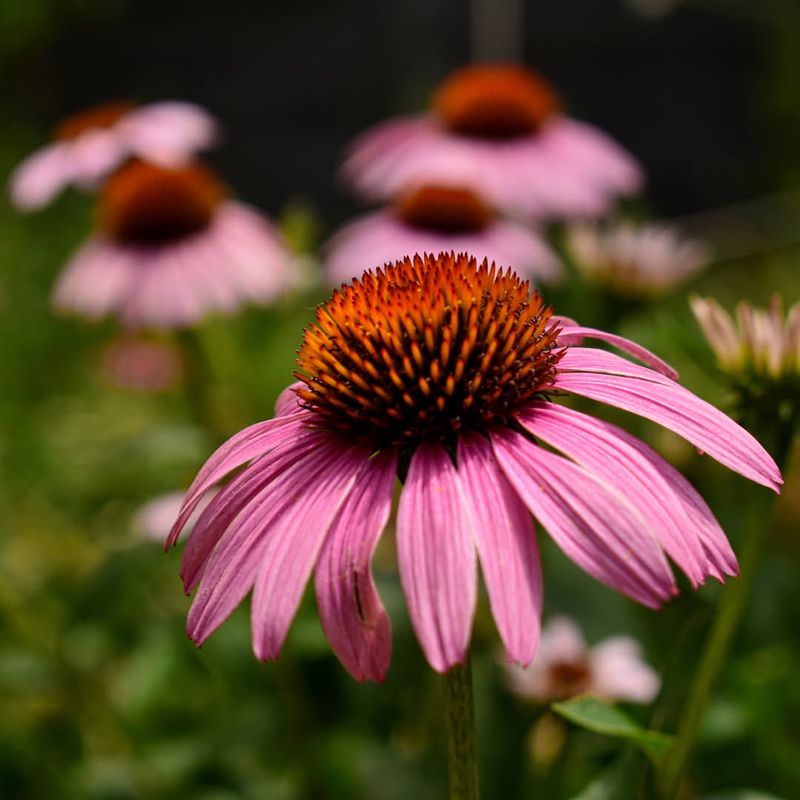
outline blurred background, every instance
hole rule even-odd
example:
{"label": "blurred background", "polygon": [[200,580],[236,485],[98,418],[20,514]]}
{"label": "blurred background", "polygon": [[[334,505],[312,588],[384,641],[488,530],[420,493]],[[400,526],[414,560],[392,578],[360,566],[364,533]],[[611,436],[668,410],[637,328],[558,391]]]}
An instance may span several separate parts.
{"label": "blurred background", "polygon": [[[251,654],[247,609],[242,609],[199,651],[183,633],[188,604],[177,578],[179,556],[143,536],[135,514],[145,500],[184,488],[220,438],[201,421],[181,387],[157,394],[120,390],[103,377],[102,357],[115,329],[52,315],[49,290],[66,258],[85,237],[92,223],[91,201],[72,191],[40,214],[22,216],[0,198],[0,758],[1,798],[167,799],[434,798],[444,795],[445,768],[438,679],[425,665],[406,618],[389,548],[379,558],[380,587],[394,624],[394,660],[385,685],[357,685],[336,662],[319,629],[312,596],[307,598],[279,664],[258,664]],[[48,138],[59,118],[113,98],[192,100],[210,109],[224,123],[224,142],[209,158],[240,197],[276,218],[293,244],[309,253],[359,206],[337,183],[335,172],[347,141],[374,121],[424,106],[438,80],[473,57],[520,57],[553,81],[571,114],[608,132],[641,160],[648,178],[641,211],[677,222],[712,245],[717,261],[691,288],[730,305],[744,296],[762,304],[778,289],[789,304],[800,297],[800,10],[795,0],[548,0],[487,3],[446,0],[306,0],[294,3],[196,0],[0,0],[0,176]],[[800,536],[800,485],[796,465],[776,511],[774,529],[742,631],[703,729],[694,771],[698,798],[757,797],[726,791],[750,786],[784,800],[800,797]],[[619,742],[572,728],[508,694],[497,661],[497,636],[484,606],[475,632],[482,778],[486,798],[571,798],[626,754]],[[642,722],[671,730],[718,587],[685,593],[659,615],[640,608],[586,578],[549,545],[545,549],[546,611],[570,613],[585,629],[590,642],[621,631],[637,636],[666,686],[652,709],[633,710]],[[235,423],[270,417],[276,395],[292,380],[294,349],[324,290],[310,289],[303,297],[244,314],[231,323],[237,373],[246,387]],[[673,361],[692,391],[724,408],[728,398],[682,292],[625,317],[623,331]],[[643,424],[638,430],[693,478],[735,543],[748,490],[742,480],[698,459],[677,440]],[[225,399],[225,376],[212,369],[210,387]],[[645,762],[634,761],[640,787],[648,786]]]}

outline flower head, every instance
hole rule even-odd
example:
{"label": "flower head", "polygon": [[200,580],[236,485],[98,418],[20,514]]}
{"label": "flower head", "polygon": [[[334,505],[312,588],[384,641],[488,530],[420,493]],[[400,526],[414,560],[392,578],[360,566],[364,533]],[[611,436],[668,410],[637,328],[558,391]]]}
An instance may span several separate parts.
{"label": "flower head", "polygon": [[12,201],[20,210],[31,211],[44,207],[67,186],[92,187],[132,156],[164,166],[182,166],[198,152],[211,146],[218,137],[217,123],[204,108],[185,102],[160,102],[138,107],[132,102],[119,101],[92,108],[69,117],[56,126],[54,141],[28,156],[14,171],[10,184]]}
{"label": "flower head", "polygon": [[333,286],[351,280],[376,263],[389,263],[416,252],[464,251],[502,263],[514,263],[522,275],[544,282],[557,282],[561,273],[560,261],[540,234],[522,223],[500,217],[472,190],[451,186],[440,186],[431,184],[418,187],[402,194],[387,208],[370,213],[345,226],[333,235],[326,246],[325,269],[329,281]]}
{"label": "flower head", "polygon": [[675,229],[661,224],[635,225],[629,222],[622,222],[611,226],[602,227],[586,223],[573,224],[568,230],[568,244],[578,268],[591,282],[605,287],[616,294],[637,298],[657,296],[666,293],[697,274],[709,263],[711,255],[707,247],[699,242],[681,238]]}
{"label": "flower head", "polygon": [[505,665],[507,681],[512,691],[522,697],[540,702],[561,700],[587,693],[606,699],[650,703],[661,688],[659,676],[642,658],[639,643],[628,636],[613,636],[589,648],[578,625],[568,617],[553,618],[543,629],[538,649],[530,666],[524,669],[514,665]]}
{"label": "flower head", "polygon": [[60,277],[53,296],[56,308],[94,318],[115,314],[126,326],[171,328],[194,324],[211,312],[233,312],[246,302],[266,303],[293,287],[294,275],[290,255],[276,229],[257,211],[228,198],[225,188],[211,171],[197,163],[171,169],[139,161],[131,161],[109,178],[102,191],[97,212],[98,230],[75,254]]}
{"label": "flower head", "polygon": [[693,312],[716,356],[721,369],[733,375],[746,376],[774,381],[785,378],[797,380],[800,375],[800,302],[794,304],[784,316],[782,298],[774,294],[768,307],[764,309],[754,307],[747,301],[741,301],[736,308],[736,321],[712,298],[691,297],[690,302]]}
{"label": "flower head", "polygon": [[387,121],[366,132],[352,146],[343,167],[344,178],[369,200],[387,200],[427,184],[456,186],[476,192],[493,206],[511,214],[532,218],[595,216],[607,213],[617,196],[636,192],[642,184],[641,170],[633,159],[599,130],[564,116],[556,93],[539,75],[520,65],[485,64],[466,67],[455,72],[436,90],[429,113]]}
{"label": "flower head", "polygon": [[[298,382],[279,398],[276,417],[243,430],[214,453],[194,480],[167,544],[174,544],[199,499],[224,476],[247,464],[215,497],[198,520],[183,554],[182,575],[187,592],[198,587],[187,627],[193,640],[203,642],[252,589],[253,650],[260,659],[277,657],[312,571],[322,624],[335,653],[357,679],[382,679],[390,659],[390,625],[372,578],[371,557],[390,515],[396,477],[403,479],[396,524],[399,573],[414,628],[430,665],[441,672],[465,659],[477,597],[478,562],[508,660],[528,664],[537,644],[542,590],[534,517],[574,562],[602,582],[653,608],[677,591],[665,553],[696,583],[736,573],[736,558],[710,510],[687,481],[651,449],[617,427],[556,403],[557,394],[577,394],[626,409],[669,427],[730,468],[777,491],[782,478],[772,459],[744,429],[676,383],[669,367],[642,348],[620,337],[564,323],[516,274],[463,255],[446,253],[403,260],[370,273],[335,292],[307,331],[298,356]],[[586,338],[606,340],[651,365],[638,365],[607,351],[580,346]]]}

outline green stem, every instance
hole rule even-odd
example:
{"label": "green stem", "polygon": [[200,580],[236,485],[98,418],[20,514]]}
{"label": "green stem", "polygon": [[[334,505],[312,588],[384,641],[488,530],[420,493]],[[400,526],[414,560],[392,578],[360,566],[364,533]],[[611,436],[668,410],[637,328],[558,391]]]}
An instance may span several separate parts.
{"label": "green stem", "polygon": [[[661,771],[660,782],[663,796],[669,800],[679,797],[683,777],[715,684],[721,670],[726,661],[758,568],[764,540],[769,529],[776,496],[759,487],[758,494],[748,506],[744,522],[743,538],[739,559],[740,573],[738,579],[726,582],[685,704],[674,745],[665,758]],[[780,446],[780,454],[776,461],[783,468],[792,436],[787,436]]]}
{"label": "green stem", "polygon": [[213,319],[192,330],[193,348],[199,360],[199,369],[189,390],[192,394],[190,400],[209,428],[222,439],[227,437],[254,421],[249,383],[238,345],[229,327],[230,321],[221,319]]}
{"label": "green stem", "polygon": [[445,711],[447,728],[449,779],[449,800],[478,800],[479,795],[478,782],[478,770],[476,754],[476,731],[471,666],[468,657],[465,663],[451,668],[444,676]]}

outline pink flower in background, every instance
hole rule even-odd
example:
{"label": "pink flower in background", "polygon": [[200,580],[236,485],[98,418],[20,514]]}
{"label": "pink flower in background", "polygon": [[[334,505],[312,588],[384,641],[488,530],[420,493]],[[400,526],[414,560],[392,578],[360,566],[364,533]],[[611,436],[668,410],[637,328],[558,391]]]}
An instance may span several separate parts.
{"label": "pink flower in background", "polygon": [[645,703],[652,702],[660,688],[660,677],[643,659],[639,643],[629,636],[613,636],[592,647],[588,646],[579,627],[573,620],[563,617],[556,617],[543,628],[535,657],[528,668],[505,664],[506,679],[511,690],[522,697],[540,702],[548,702],[565,699],[586,693],[606,699]]}
{"label": "pink flower in background", "polygon": [[[187,591],[197,590],[187,624],[192,640],[203,643],[250,591],[253,646],[258,659],[277,658],[312,572],[323,629],[338,657],[356,679],[382,680],[390,663],[390,624],[372,578],[371,558],[390,515],[397,476],[404,480],[395,524],[399,573],[413,627],[431,667],[442,672],[465,659],[477,600],[478,563],[508,661],[529,664],[537,647],[542,588],[534,518],[573,561],[596,579],[654,609],[677,593],[667,555],[686,573],[693,585],[737,573],[736,559],[712,512],[688,481],[649,447],[620,428],[555,402],[560,393],[598,400],[659,422],[737,473],[778,492],[782,479],[775,462],[747,431],[678,384],[670,368],[647,351],[623,338],[575,325],[563,330],[536,292],[514,274],[464,256],[445,253],[402,261],[352,281],[318,309],[316,322],[307,329],[298,356],[298,382],[279,399],[276,418],[245,428],[214,453],[196,476],[166,545],[173,546],[200,499],[225,476],[244,467],[215,497],[198,520],[182,555],[181,574]],[[648,364],[638,364],[604,350],[581,346],[585,339],[605,340]]]}
{"label": "pink flower in background", "polygon": [[600,130],[565,116],[553,90],[534,72],[520,65],[473,65],[455,72],[436,90],[431,111],[419,115],[397,118],[380,124],[360,136],[351,147],[342,169],[344,180],[369,201],[385,201],[416,187],[428,184],[463,186],[477,192],[494,207],[524,218],[596,217],[608,213],[618,196],[638,192],[644,180],[638,163]]}
{"label": "pink flower in background", "polygon": [[677,230],[667,225],[650,223],[637,225],[631,222],[625,221],[603,226],[587,223],[575,223],[567,230],[567,244],[577,268],[592,282],[606,287],[617,294],[632,297],[653,297],[666,293],[692,278],[708,265],[711,259],[711,252],[703,243],[681,237]]}
{"label": "pink flower in background", "polygon": [[522,277],[530,277],[535,282],[553,283],[558,281],[562,271],[559,259],[540,234],[519,222],[498,218],[474,192],[453,187],[424,186],[403,195],[389,208],[368,214],[343,227],[330,239],[325,248],[325,273],[330,284],[337,285],[350,280],[375,264],[390,263],[415,253],[449,251],[473,253],[479,260],[485,257],[498,263],[513,263]]}
{"label": "pink flower in background", "polygon": [[210,313],[233,313],[246,303],[269,303],[293,288],[295,279],[292,258],[276,228],[258,211],[228,198],[217,178],[206,168],[196,164],[172,169],[133,160],[112,176],[104,187],[99,206],[99,231],[80,248],[64,269],[53,293],[56,308],[95,319],[114,314],[128,327],[172,328],[193,325]]}
{"label": "pink flower in background", "polygon": [[771,381],[800,376],[800,302],[796,303],[785,313],[782,298],[778,295],[773,295],[767,308],[754,307],[749,301],[742,301],[737,305],[735,320],[712,298],[691,297],[690,302],[692,310],[718,360],[720,367],[731,375],[765,378]]}
{"label": "pink flower in background", "polygon": [[180,351],[173,343],[159,339],[145,338],[140,336],[122,335],[112,342],[105,348],[102,359],[102,369],[105,379],[112,385],[122,389],[144,392],[160,392],[175,388],[183,381],[184,366]]}
{"label": "pink flower in background", "polygon": [[[185,491],[176,491],[160,495],[148,501],[137,510],[133,520],[133,528],[148,540],[162,542],[169,533],[180,513],[185,495]],[[191,529],[194,524],[213,497],[216,492],[212,491],[201,499],[187,523],[187,527]]]}
{"label": "pink flower in background", "polygon": [[170,101],[155,103],[138,107],[129,102],[114,102],[82,112],[66,119],[56,128],[54,141],[31,154],[15,170],[10,179],[11,200],[19,210],[31,211],[44,207],[69,185],[90,189],[128,159],[133,157],[168,167],[183,166],[198,152],[213,145],[218,137],[218,124],[205,109],[187,102]]}

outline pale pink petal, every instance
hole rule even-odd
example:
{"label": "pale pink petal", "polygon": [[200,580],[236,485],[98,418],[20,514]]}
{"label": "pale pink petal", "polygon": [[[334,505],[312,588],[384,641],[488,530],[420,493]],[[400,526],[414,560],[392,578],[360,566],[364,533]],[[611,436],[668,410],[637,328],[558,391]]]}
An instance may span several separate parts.
{"label": "pale pink petal", "polygon": [[677,381],[678,375],[676,370],[657,356],[642,346],[626,338],[589,327],[575,326],[570,325],[559,334],[558,344],[563,346],[580,345],[585,338],[589,338],[604,341],[627,353],[652,368],[672,379]]}
{"label": "pale pink petal", "polygon": [[512,431],[498,429],[492,432],[494,451],[506,475],[524,502],[568,557],[595,578],[648,606],[657,607],[676,592],[675,583],[658,542],[647,523],[610,484],[600,480],[572,462],[545,450]]}
{"label": "pale pink petal", "polygon": [[590,650],[591,684],[590,692],[609,699],[645,703],[651,702],[659,692],[661,683],[658,673],[642,660],[640,645],[634,639],[624,636],[617,636],[606,639]]}
{"label": "pale pink petal", "polygon": [[116,247],[106,238],[98,236],[87,241],[72,257],[62,271],[53,290],[52,301],[55,308],[63,312],[79,314],[95,320],[118,309],[130,294],[136,282],[138,263],[128,252]]}
{"label": "pale pink petal", "polygon": [[495,459],[489,442],[480,435],[467,433],[458,438],[458,469],[467,490],[475,523],[475,542],[490,604],[509,661],[527,665],[533,657],[539,637],[542,597],[542,576],[534,525],[530,514],[506,479]]}
{"label": "pale pink petal", "polygon": [[360,276],[365,270],[391,263],[416,253],[449,251],[469,253],[480,261],[484,258],[503,266],[512,266],[521,276],[552,282],[560,278],[562,270],[559,260],[541,235],[531,228],[520,223],[495,219],[480,231],[447,233],[410,225],[395,216],[391,210],[382,210],[361,217],[340,229],[324,246],[325,260],[324,268],[329,284],[338,285]]}
{"label": "pale pink petal", "polygon": [[[621,429],[585,414],[548,402],[534,402],[518,414],[519,422],[532,433],[579,463],[590,471],[613,484],[648,520],[662,546],[696,586],[710,574],[721,579],[723,573],[733,574],[731,567],[732,552],[725,536],[709,509],[696,494],[687,503],[683,486],[673,484],[673,470],[655,452],[645,453],[648,448]],[[710,535],[716,540],[716,547],[707,555],[703,540]],[[721,561],[718,557],[719,552],[726,552],[729,556]],[[702,517],[702,525],[698,525],[698,517]]]}
{"label": "pale pink petal", "polygon": [[445,449],[437,443],[423,443],[414,451],[399,505],[397,523],[397,543],[399,572],[412,624],[430,665],[440,673],[465,660],[477,599],[477,568],[475,548],[475,523],[468,498],[468,491]]}
{"label": "pale pink petal", "polygon": [[346,669],[358,680],[383,681],[387,672],[391,655],[391,629],[390,622],[374,584],[371,563],[376,546],[390,516],[393,490],[396,478],[396,454],[389,451],[380,454],[371,460],[332,524],[319,556],[316,569],[316,594],[321,623],[332,648]]}
{"label": "pale pink petal", "polygon": [[553,388],[577,394],[627,410],[663,425],[684,437],[701,450],[729,468],[748,478],[777,492],[782,481],[780,471],[771,457],[749,433],[720,411],[677,384],[664,378],[658,381],[623,375],[612,375],[559,371],[553,383]]}
{"label": "pale pink petal", "polygon": [[192,103],[177,101],[163,101],[142,106],[127,113],[115,126],[115,131],[130,153],[148,161],[169,167],[180,166],[188,160],[198,151],[212,146],[219,137],[219,128],[215,119],[203,108]]}
{"label": "pale pink petal", "polygon": [[244,429],[232,437],[213,453],[198,473],[186,493],[183,508],[165,544],[166,549],[175,544],[184,526],[203,494],[233,470],[262,455],[279,445],[297,436],[308,413],[300,411],[294,414],[256,423]]}
{"label": "pale pink petal", "polygon": [[68,150],[64,143],[56,142],[37,150],[22,161],[15,169],[10,178],[10,194],[12,202],[18,209],[25,211],[33,211],[44,207],[71,182],[72,176]]}
{"label": "pale pink petal", "polygon": [[293,501],[267,532],[260,556],[261,566],[255,583],[252,601],[251,616],[254,653],[260,659],[277,659],[325,539],[341,508],[354,487],[373,478],[370,461],[370,448],[364,445],[347,446],[342,440],[330,438],[330,442],[319,448],[314,457],[322,462],[326,455],[326,449],[335,454],[335,458],[324,466],[313,464],[289,491]]}

